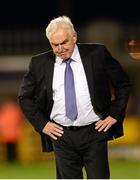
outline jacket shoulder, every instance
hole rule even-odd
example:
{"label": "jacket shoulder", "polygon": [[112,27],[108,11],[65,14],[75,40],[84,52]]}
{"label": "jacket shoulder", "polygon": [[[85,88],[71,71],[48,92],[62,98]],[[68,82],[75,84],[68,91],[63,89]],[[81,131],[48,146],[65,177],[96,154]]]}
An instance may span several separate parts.
{"label": "jacket shoulder", "polygon": [[38,60],[43,59],[47,57],[48,57],[53,54],[52,50],[51,50],[38,54],[32,56],[32,60],[33,59],[35,60],[40,59]]}
{"label": "jacket shoulder", "polygon": [[48,51],[35,55],[31,57],[31,59],[30,63],[34,66],[38,65],[36,66],[38,66],[48,63],[52,62],[55,58],[54,57],[53,51],[51,50],[49,51]]}
{"label": "jacket shoulder", "polygon": [[80,47],[105,47],[105,45],[101,43],[78,43],[76,44]]}
{"label": "jacket shoulder", "polygon": [[87,52],[92,52],[98,50],[104,51],[102,50],[106,49],[105,45],[100,43],[77,43],[79,50]]}

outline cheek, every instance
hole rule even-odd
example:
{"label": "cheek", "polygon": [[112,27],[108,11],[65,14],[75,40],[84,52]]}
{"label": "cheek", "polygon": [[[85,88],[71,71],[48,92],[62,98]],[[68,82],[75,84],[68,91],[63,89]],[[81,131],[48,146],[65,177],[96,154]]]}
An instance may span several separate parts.
{"label": "cheek", "polygon": [[57,48],[53,48],[55,47],[52,48],[54,53],[58,52],[57,51]]}
{"label": "cheek", "polygon": [[65,45],[65,49],[67,49],[67,50],[71,51],[72,47],[72,45],[70,44],[66,46]]}

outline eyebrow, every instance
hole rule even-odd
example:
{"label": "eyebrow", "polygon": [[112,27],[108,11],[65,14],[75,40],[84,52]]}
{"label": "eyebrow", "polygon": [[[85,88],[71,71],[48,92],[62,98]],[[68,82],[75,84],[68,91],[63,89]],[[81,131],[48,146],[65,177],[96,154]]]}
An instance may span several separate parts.
{"label": "eyebrow", "polygon": [[62,42],[57,44],[51,42],[51,44],[56,46],[60,44],[60,45],[65,43],[68,42],[68,39],[66,39]]}

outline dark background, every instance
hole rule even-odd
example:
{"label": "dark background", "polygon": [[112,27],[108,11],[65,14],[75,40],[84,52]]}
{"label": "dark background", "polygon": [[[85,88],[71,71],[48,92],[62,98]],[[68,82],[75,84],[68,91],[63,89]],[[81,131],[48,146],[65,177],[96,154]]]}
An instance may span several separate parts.
{"label": "dark background", "polygon": [[105,17],[106,18],[112,18],[122,23],[127,24],[132,24],[134,25],[139,23],[140,21],[140,17],[138,1],[137,2],[133,1],[119,1],[111,0],[113,1],[95,0],[97,1],[91,0],[92,1],[87,0],[81,1],[83,0],[53,0],[47,1],[49,0],[39,1],[35,0],[35,1],[30,0],[26,1],[19,0],[19,1],[2,0],[1,2],[0,0],[0,29],[11,28],[27,28],[25,27],[32,28],[36,28],[40,27],[41,28],[47,25],[48,22],[53,18],[64,14],[70,16],[75,25],[75,26],[79,26],[84,24],[84,23],[93,19]]}
{"label": "dark background", "polygon": [[[62,15],[66,15],[70,17],[78,34],[79,42],[95,42],[104,43],[116,59],[125,67],[132,78],[132,81],[135,86],[136,93],[139,94],[140,90],[140,84],[138,80],[140,65],[140,61],[134,59],[128,54],[131,50],[127,43],[132,39],[140,39],[140,13],[138,1],[112,0],[76,0],[28,0],[1,0],[0,3],[0,83],[2,86],[0,93],[8,95],[9,91],[9,84],[11,83],[11,92],[17,94],[21,78],[27,69],[31,56],[38,54],[50,49],[50,45],[45,34],[45,29],[51,19]],[[136,48],[140,53],[140,40],[136,44]],[[13,86],[13,83],[17,85]]]}

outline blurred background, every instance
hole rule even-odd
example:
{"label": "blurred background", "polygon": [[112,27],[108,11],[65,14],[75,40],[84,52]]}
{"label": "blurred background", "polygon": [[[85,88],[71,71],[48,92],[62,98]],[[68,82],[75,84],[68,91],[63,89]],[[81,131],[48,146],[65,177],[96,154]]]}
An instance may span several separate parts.
{"label": "blurred background", "polygon": [[131,96],[128,104],[124,126],[125,136],[113,141],[109,142],[109,154],[111,170],[111,178],[140,178],[139,168],[140,170],[140,83],[140,19],[139,6],[135,0],[129,2],[127,1],[99,1],[65,0],[39,1],[12,1],[2,0],[0,4],[0,172],[0,178],[19,178],[55,178],[55,169],[53,153],[41,153],[41,147],[40,140],[38,135],[24,117],[17,103],[18,92],[23,75],[27,71],[30,60],[33,55],[49,50],[50,46],[45,34],[45,29],[50,20],[60,15],[66,15],[70,17],[78,34],[78,42],[92,42],[105,44],[111,53],[121,64],[129,76],[133,86]]}

